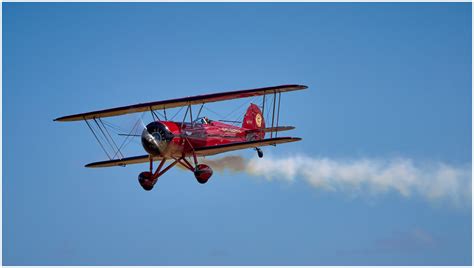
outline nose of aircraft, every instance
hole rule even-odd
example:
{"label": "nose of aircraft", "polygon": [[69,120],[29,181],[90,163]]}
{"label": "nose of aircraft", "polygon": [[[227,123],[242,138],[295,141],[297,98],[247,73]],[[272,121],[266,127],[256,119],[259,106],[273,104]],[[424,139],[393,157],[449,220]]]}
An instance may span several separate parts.
{"label": "nose of aircraft", "polygon": [[167,128],[165,125],[160,122],[152,122],[146,126],[142,133],[141,138],[142,145],[145,150],[150,154],[156,156],[163,154],[166,150],[167,147],[173,136],[171,132]]}

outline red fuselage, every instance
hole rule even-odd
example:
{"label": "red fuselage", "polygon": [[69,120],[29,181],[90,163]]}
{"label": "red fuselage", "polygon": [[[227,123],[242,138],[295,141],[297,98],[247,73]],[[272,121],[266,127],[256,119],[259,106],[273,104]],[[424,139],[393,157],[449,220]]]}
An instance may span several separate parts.
{"label": "red fuselage", "polygon": [[235,126],[221,122],[209,120],[205,117],[199,118],[190,123],[169,121],[155,121],[148,124],[142,133],[141,139],[143,147],[150,155],[157,156],[162,156],[179,157],[193,154],[195,149],[205,147],[209,147],[228,144],[259,140],[263,139],[265,135],[265,123],[261,111],[257,105],[251,104],[248,108],[243,118],[242,127]]}
{"label": "red fuselage", "polygon": [[181,122],[162,121],[168,128],[175,137],[173,138],[172,143],[177,144],[187,144],[185,139],[187,138],[193,147],[196,148],[208,146],[212,146],[236,142],[241,142],[246,141],[246,129],[216,121],[212,121],[206,124],[204,123],[184,123],[181,128]]}
{"label": "red fuselage", "polygon": [[[213,146],[259,139],[263,138],[264,134],[261,130],[249,129],[235,126],[217,121],[196,120],[192,123],[185,122],[163,121],[157,121],[150,123],[147,127],[147,132],[142,133],[142,142],[143,146],[147,152],[153,155],[179,155],[183,154],[188,155],[192,154],[193,150],[197,148]],[[156,144],[157,142],[162,144],[158,150],[150,149],[150,143]],[[153,142],[144,138],[144,136],[154,137]],[[158,132],[162,134],[155,135]]]}

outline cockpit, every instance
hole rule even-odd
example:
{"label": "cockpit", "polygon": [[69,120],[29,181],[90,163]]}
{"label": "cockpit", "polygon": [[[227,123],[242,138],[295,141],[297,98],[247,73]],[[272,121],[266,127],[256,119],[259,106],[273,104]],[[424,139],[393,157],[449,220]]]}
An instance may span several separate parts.
{"label": "cockpit", "polygon": [[193,122],[193,124],[209,124],[213,121],[206,117],[200,117],[196,119]]}

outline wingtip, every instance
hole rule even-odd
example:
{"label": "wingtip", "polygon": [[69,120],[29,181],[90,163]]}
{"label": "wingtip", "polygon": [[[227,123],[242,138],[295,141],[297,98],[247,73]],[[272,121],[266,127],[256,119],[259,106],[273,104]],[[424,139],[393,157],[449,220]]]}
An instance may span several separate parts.
{"label": "wingtip", "polygon": [[87,163],[89,164],[85,164],[84,167],[87,168],[96,168],[97,167],[96,164],[98,163]]}
{"label": "wingtip", "polygon": [[84,118],[77,118],[77,116],[75,115],[70,115],[68,116],[64,116],[53,119],[53,121],[62,122],[66,122],[82,120]]}
{"label": "wingtip", "polygon": [[59,122],[64,121],[64,117],[59,117],[52,120],[55,122]]}

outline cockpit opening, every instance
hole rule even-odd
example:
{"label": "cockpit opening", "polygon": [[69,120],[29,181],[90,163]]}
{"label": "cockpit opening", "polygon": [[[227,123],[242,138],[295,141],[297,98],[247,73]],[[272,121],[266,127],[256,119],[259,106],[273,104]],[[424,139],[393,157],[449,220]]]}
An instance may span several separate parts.
{"label": "cockpit opening", "polygon": [[196,119],[192,122],[195,124],[209,124],[213,121],[211,120],[207,117],[200,117]]}

